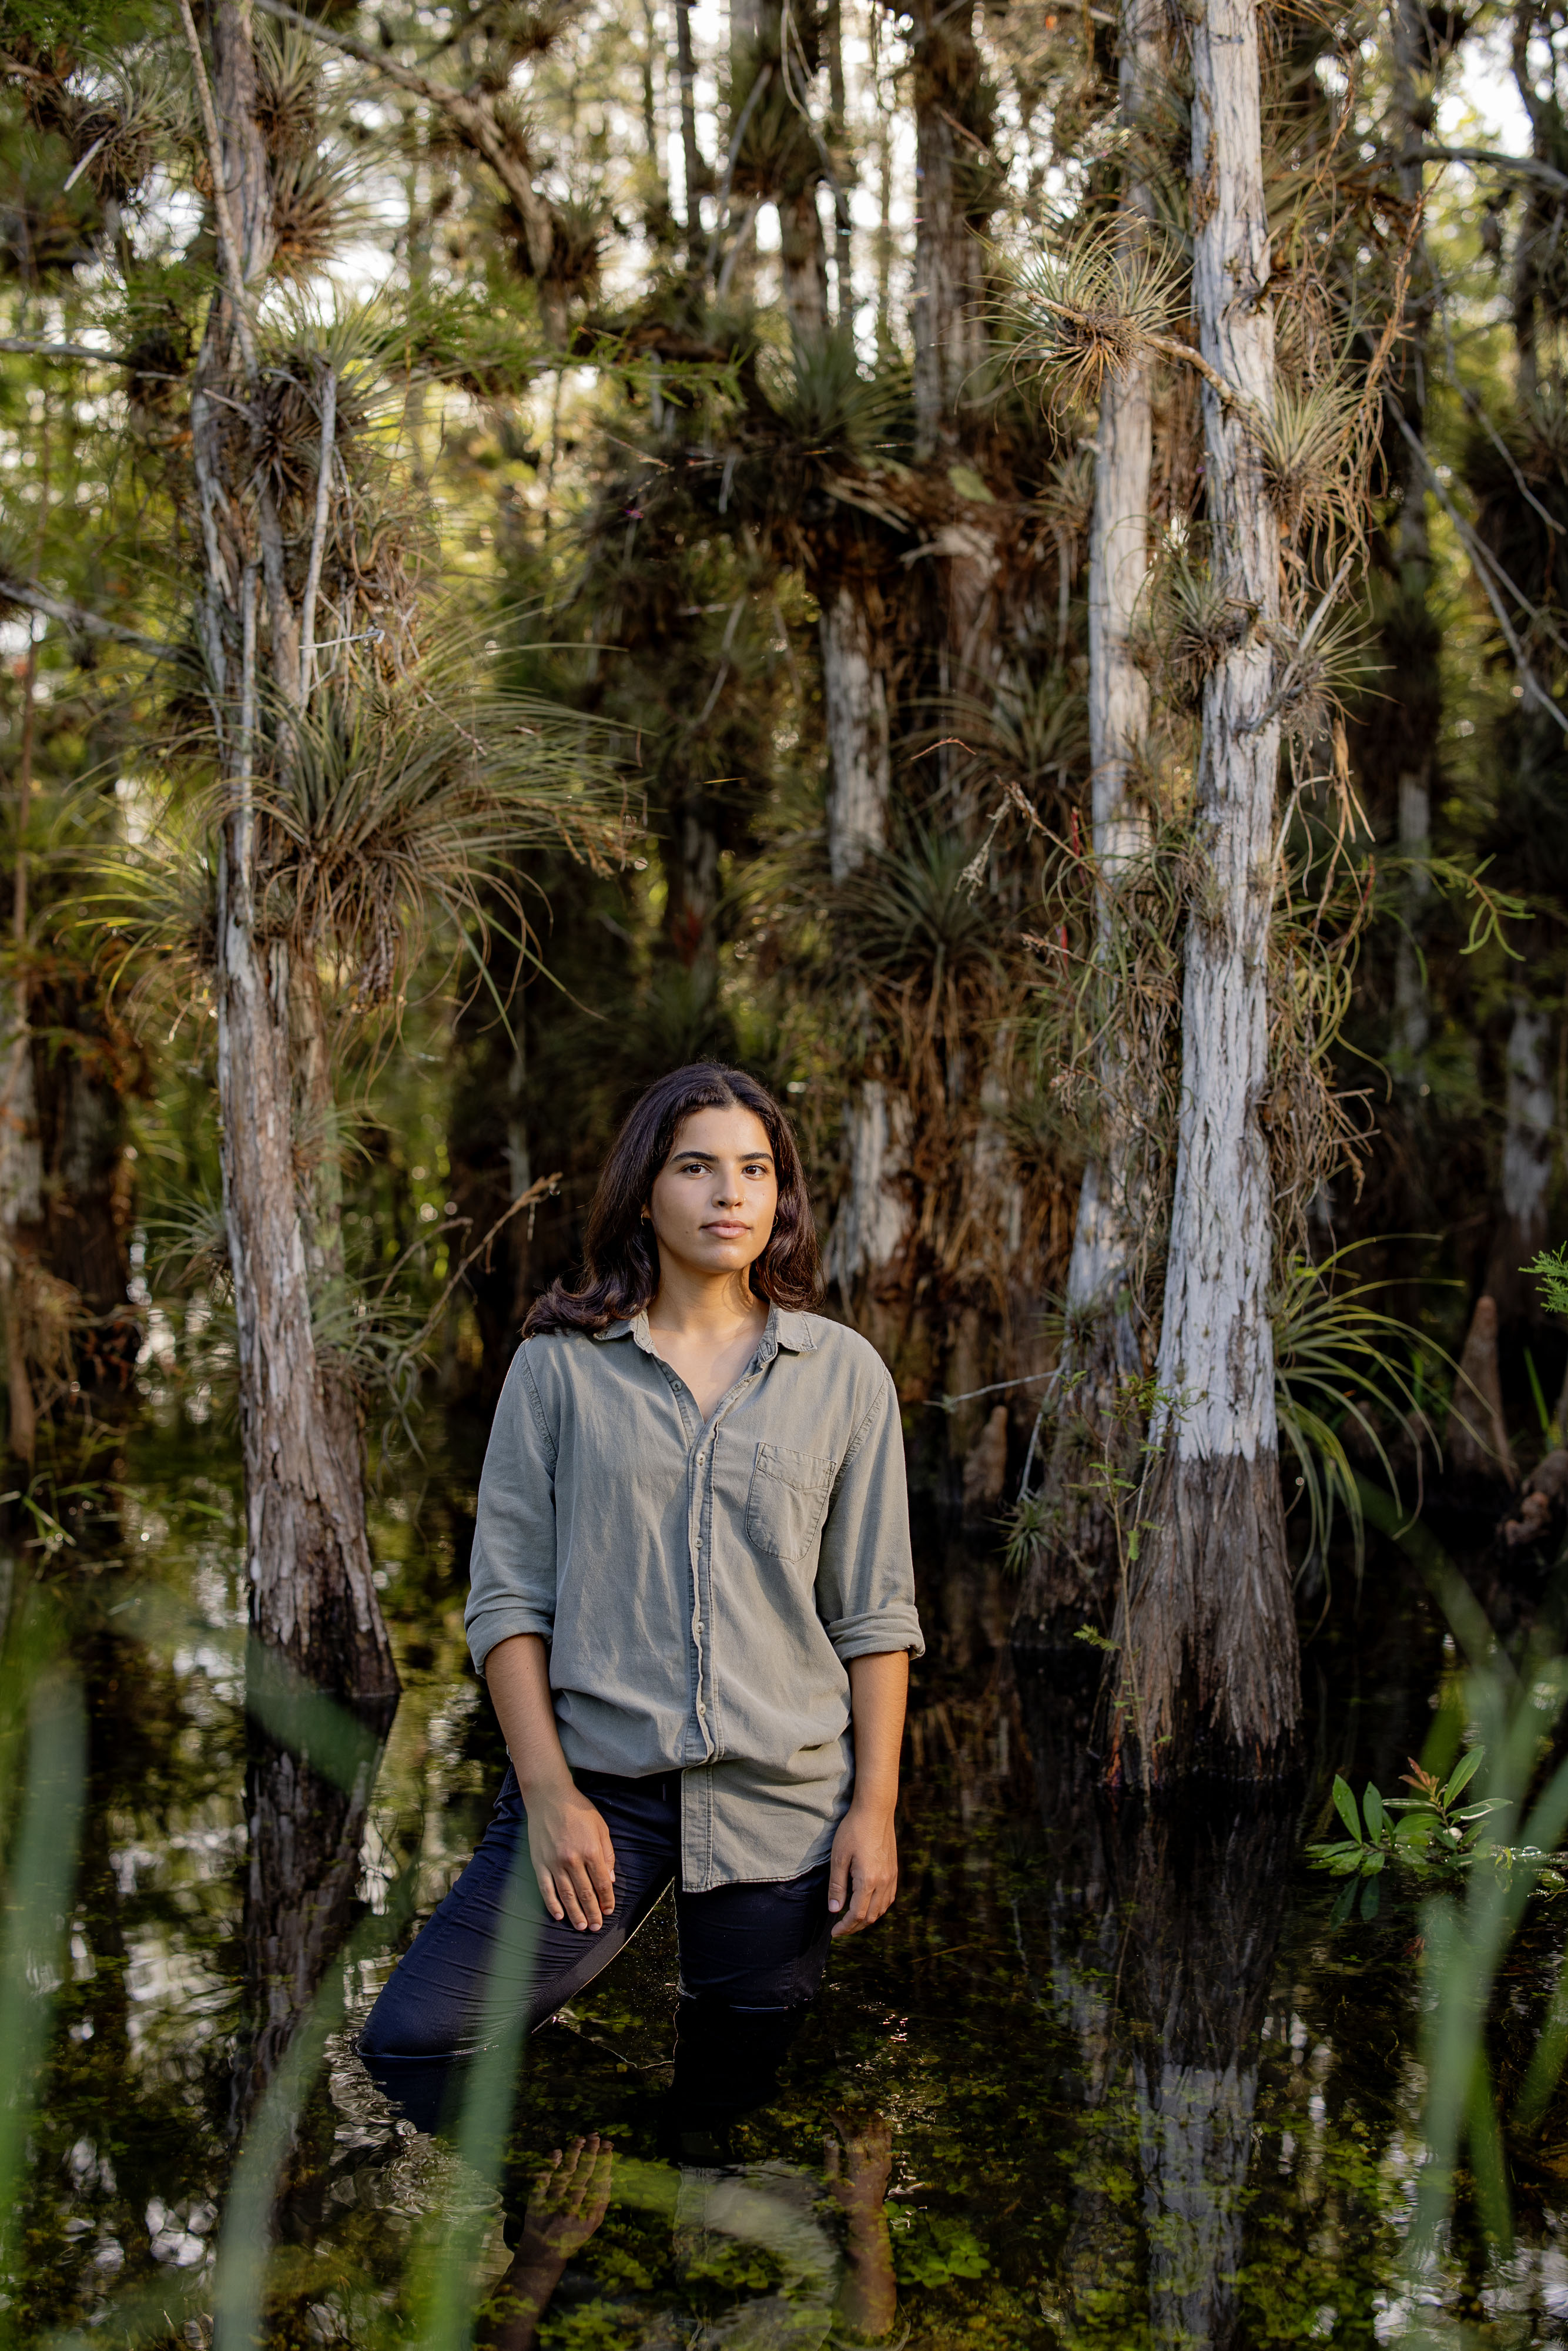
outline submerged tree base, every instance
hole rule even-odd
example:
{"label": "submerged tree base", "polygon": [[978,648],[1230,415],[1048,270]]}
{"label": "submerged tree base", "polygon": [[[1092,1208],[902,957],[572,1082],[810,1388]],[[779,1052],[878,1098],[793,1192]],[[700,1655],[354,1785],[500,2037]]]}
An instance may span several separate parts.
{"label": "submerged tree base", "polygon": [[1071,1645],[1085,1626],[1104,1631],[1118,1603],[1123,1526],[1137,1481],[1137,1463],[1146,1416],[1137,1345],[1123,1300],[1082,1317],[1081,1328],[1069,1328],[1048,1461],[1038,1497],[1023,1496],[1019,1512],[1031,1521],[1032,1547],[1014,1615],[1010,1637],[1017,1647],[1033,1651],[1061,1650]]}
{"label": "submerged tree base", "polygon": [[1110,1660],[1101,1698],[1108,1778],[1113,1785],[1154,1789],[1196,1772],[1260,1782],[1287,1774],[1299,1763],[1300,1680],[1299,1648],[1286,1549],[1277,1453],[1183,1459],[1172,1447],[1155,1469],[1142,1518],[1143,1541],[1126,1607],[1117,1615],[1117,1655]]}

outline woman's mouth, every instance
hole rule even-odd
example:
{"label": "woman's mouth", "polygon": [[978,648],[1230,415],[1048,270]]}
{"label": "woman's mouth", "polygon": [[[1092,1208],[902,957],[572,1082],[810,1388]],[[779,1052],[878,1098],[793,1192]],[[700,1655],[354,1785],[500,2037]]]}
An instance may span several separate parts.
{"label": "woman's mouth", "polygon": [[718,1238],[740,1238],[748,1229],[745,1225],[737,1222],[725,1221],[709,1223],[702,1228]]}

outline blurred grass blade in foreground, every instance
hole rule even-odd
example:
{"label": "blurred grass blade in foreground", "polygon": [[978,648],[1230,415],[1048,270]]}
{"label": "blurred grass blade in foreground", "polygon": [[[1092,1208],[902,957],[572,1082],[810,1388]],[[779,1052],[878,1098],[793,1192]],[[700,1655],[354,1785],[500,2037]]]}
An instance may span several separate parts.
{"label": "blurred grass blade in foreground", "polygon": [[39,2072],[47,2045],[55,1993],[62,1978],[86,1782],[87,1723],[81,1691],[75,1675],[57,1664],[36,1684],[27,1715],[23,1785],[7,1792],[16,1824],[5,1880],[5,1918],[0,1950],[0,2246],[9,2252]]}

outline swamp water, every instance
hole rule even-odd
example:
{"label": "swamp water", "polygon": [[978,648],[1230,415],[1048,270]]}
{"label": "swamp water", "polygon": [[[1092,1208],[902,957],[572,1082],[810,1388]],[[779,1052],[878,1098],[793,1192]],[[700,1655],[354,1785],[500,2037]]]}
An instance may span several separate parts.
{"label": "swamp water", "polygon": [[[609,1976],[530,2043],[498,2165],[487,2176],[380,2097],[349,2044],[399,1948],[463,1865],[500,1777],[500,1745],[462,1645],[464,1565],[477,1458],[435,1453],[378,1499],[375,1532],[405,1692],[383,1749],[344,1747],[320,1773],[246,1723],[237,1480],[227,1447],[199,1431],[147,1428],[131,1442],[114,1516],[55,1561],[89,1713],[88,1782],[70,1935],[8,2249],[0,2335],[19,2345],[210,2344],[218,2254],[264,2303],[267,2345],[490,2345],[813,2351],[897,2300],[892,2343],[1057,2346],[1568,2344],[1568,2119],[1561,2106],[1514,2168],[1515,2242],[1490,2252],[1462,2195],[1442,2266],[1413,2271],[1406,2248],[1420,2158],[1420,1902],[1388,1876],[1351,1894],[1301,1864],[1304,1841],[1325,1833],[1332,1771],[1392,1787],[1427,1736],[1448,1667],[1442,1632],[1394,1552],[1374,1562],[1358,1622],[1345,1601],[1305,1655],[1311,1782],[1283,1802],[1241,1805],[1215,1791],[1171,1818],[1105,1802],[1082,1751],[1085,1695],[1052,1690],[1012,1665],[1004,1640],[1009,1593],[979,1547],[926,1545],[920,1592],[930,1651],[916,1677],[905,1761],[900,1901],[877,1931],[835,1949],[825,1991],[768,2106],[719,2140],[672,2139],[665,2106],[676,1958],[667,1903]],[[1555,1904],[1532,1914],[1498,1986],[1492,2053],[1500,2081],[1528,2061],[1561,1952]],[[511,2263],[548,2240],[556,2258],[537,2333]],[[265,2220],[274,2161],[283,2182],[268,2242]],[[252,2339],[242,2307],[219,2343]]]}

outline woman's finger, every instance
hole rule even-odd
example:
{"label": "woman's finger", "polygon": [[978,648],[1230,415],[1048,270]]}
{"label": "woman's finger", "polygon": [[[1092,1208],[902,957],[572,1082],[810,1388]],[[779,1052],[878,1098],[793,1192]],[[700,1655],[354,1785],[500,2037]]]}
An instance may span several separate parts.
{"label": "woman's finger", "polygon": [[828,1892],[828,1908],[831,1914],[840,1912],[843,1907],[850,1880],[851,1855],[848,1846],[835,1846],[831,1857]]}
{"label": "woman's finger", "polygon": [[580,1890],[575,1881],[572,1866],[569,1861],[558,1864],[554,1876],[556,1886],[567,1919],[578,1932],[587,1929],[588,1921],[580,1897]]}
{"label": "woman's finger", "polygon": [[605,1854],[596,1852],[587,1857],[586,1869],[601,1911],[607,1916],[614,1909],[613,1856],[607,1859]]}
{"label": "woman's finger", "polygon": [[541,1867],[536,1867],[536,1876],[546,1908],[553,1920],[560,1922],[564,1916],[564,1910],[557,1890],[554,1877],[549,1871]]}
{"label": "woman's finger", "polygon": [[582,1859],[574,1857],[566,1862],[565,1870],[572,1889],[572,1896],[581,1914],[572,1919],[574,1926],[582,1926],[594,1932],[599,1931],[604,1922],[588,1863]]}
{"label": "woman's finger", "polygon": [[867,1924],[866,1912],[869,1897],[869,1887],[852,1873],[852,1896],[849,1908],[833,1930],[835,1938],[859,1931]]}

